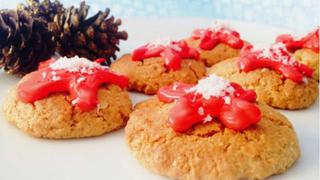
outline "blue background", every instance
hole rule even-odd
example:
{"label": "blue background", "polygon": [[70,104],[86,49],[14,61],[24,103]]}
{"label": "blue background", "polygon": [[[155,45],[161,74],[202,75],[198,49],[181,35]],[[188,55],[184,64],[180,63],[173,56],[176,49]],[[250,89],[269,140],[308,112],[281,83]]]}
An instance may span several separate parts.
{"label": "blue background", "polygon": [[[109,6],[112,14],[118,17],[196,17],[213,18],[237,20],[270,25],[286,28],[296,31],[308,31],[320,25],[320,0],[192,0],[113,0],[87,0],[87,2],[91,7],[91,13]],[[14,8],[19,2],[23,2],[23,0],[0,0],[0,8]],[[66,6],[77,5],[82,0],[61,0]]]}

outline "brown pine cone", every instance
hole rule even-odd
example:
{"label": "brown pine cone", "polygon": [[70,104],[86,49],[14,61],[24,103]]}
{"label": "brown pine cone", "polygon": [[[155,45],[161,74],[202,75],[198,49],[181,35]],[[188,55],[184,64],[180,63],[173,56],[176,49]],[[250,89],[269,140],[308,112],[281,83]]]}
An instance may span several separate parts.
{"label": "brown pine cone", "polygon": [[106,64],[110,64],[112,59],[116,58],[115,52],[120,50],[118,46],[120,40],[126,40],[128,36],[125,31],[119,31],[118,28],[121,23],[120,19],[115,20],[114,16],[108,17],[110,11],[111,10],[107,9],[103,12],[99,11],[98,13],[91,17],[87,18],[89,7],[85,2],[82,2],[79,8],[71,7],[65,10],[64,14],[57,14],[54,19],[54,22],[49,24],[49,29],[54,33],[54,39],[57,43],[57,51],[63,56],[71,57],[77,55],[93,60],[97,58],[103,58],[107,59]]}
{"label": "brown pine cone", "polygon": [[52,34],[48,30],[46,23],[34,20],[31,16],[25,13],[20,11],[6,10],[0,10],[0,70],[2,67],[6,71],[10,73],[18,73],[23,74],[27,73],[36,69],[40,61],[46,60],[51,57],[54,53],[55,43],[52,39]]}

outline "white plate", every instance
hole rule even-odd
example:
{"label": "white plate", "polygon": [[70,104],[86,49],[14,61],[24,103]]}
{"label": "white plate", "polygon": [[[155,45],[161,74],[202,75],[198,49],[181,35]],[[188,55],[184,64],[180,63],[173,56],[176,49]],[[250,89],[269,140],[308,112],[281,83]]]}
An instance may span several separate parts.
{"label": "white plate", "polygon": [[[125,142],[123,129],[109,134],[94,138],[89,138],[73,140],[49,140],[33,138],[24,134],[13,126],[6,122],[2,114],[0,114],[0,180],[19,180],[23,179],[42,180],[60,180],[75,179],[79,180],[90,179],[132,179],[134,180],[167,179],[150,172],[142,167],[131,155],[127,147]],[[271,177],[270,179],[277,180],[298,180],[305,179],[312,180],[318,178],[319,142],[319,118],[318,103],[305,110],[295,111],[282,111],[293,123],[299,138],[302,151],[302,157],[284,174]],[[165,20],[153,19],[126,19],[124,22],[124,27],[129,33],[129,40],[122,44],[122,53],[126,53],[136,46],[148,41],[166,38],[175,39],[187,37],[194,27],[206,27],[212,21],[204,19],[169,19]],[[248,40],[253,43],[266,44],[271,43],[275,36],[280,33],[289,32],[286,30],[260,25],[236,22],[231,22],[232,26],[238,29],[242,35],[244,39]],[[15,84],[19,78],[7,75],[2,71],[0,71],[0,104],[2,105],[8,89]],[[147,97],[136,93],[131,93],[134,102],[141,101]]]}

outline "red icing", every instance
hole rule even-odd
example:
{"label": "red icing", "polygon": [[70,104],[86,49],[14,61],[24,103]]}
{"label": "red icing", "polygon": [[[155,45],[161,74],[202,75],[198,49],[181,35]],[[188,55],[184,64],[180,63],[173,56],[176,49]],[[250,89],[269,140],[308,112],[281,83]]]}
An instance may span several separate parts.
{"label": "red icing", "polygon": [[295,39],[292,35],[288,34],[284,34],[280,35],[276,38],[276,42],[280,42],[284,43],[286,47],[289,51],[293,52],[298,49],[307,48],[319,53],[319,34],[320,28],[317,28],[317,29],[311,32],[305,36],[298,39]]}
{"label": "red icing", "polygon": [[299,83],[304,81],[304,77],[312,77],[313,71],[312,69],[303,64],[301,64],[293,59],[293,58],[287,50],[279,44],[274,44],[271,48],[267,49],[262,49],[254,50],[253,46],[249,45],[246,46],[242,49],[240,57],[238,58],[239,62],[239,67],[242,71],[247,72],[257,69],[262,68],[270,68],[276,71],[281,74],[285,77]]}
{"label": "red icing", "polygon": [[182,59],[194,59],[198,60],[199,58],[199,53],[196,49],[192,48],[189,47],[185,41],[181,40],[182,41],[173,41],[168,45],[160,45],[148,44],[140,47],[136,49],[132,52],[132,60],[135,61],[141,61],[146,58],[157,57],[163,57],[165,60],[165,66],[170,69],[175,70],[181,69],[180,68]]}
{"label": "red icing", "polygon": [[22,101],[26,103],[31,103],[44,98],[48,97],[50,94],[60,92],[67,92],[71,95],[72,104],[79,108],[83,111],[89,111],[95,108],[98,104],[97,95],[98,88],[103,84],[108,83],[116,84],[122,88],[126,87],[128,83],[127,77],[110,72],[106,67],[101,66],[97,64],[99,67],[90,68],[86,67],[80,71],[74,71],[72,72],[66,69],[53,70],[49,65],[56,61],[52,59],[47,61],[46,61],[40,65],[38,70],[27,75],[24,80],[18,86],[18,98]]}
{"label": "red icing", "polygon": [[240,38],[240,34],[237,32],[228,28],[222,27],[221,28],[217,28],[213,29],[214,28],[201,29],[197,29],[192,32],[192,38],[195,39],[199,39],[200,41],[199,47],[204,50],[210,50],[217,46],[219,43],[223,43],[228,45],[233,48],[238,49],[242,48],[244,44],[244,41]]}
{"label": "red icing", "polygon": [[[255,105],[256,95],[254,91],[250,90],[245,90],[239,85],[235,83],[229,83],[235,89],[233,94],[228,93],[226,94],[230,99],[230,103],[225,103],[224,97],[218,96],[212,96],[208,99],[202,97],[204,96],[189,90],[195,86],[182,83],[174,83],[173,85],[160,88],[157,94],[159,100],[166,103],[170,103],[176,100],[176,103],[169,113],[169,124],[176,132],[184,132],[196,124],[205,122],[211,120],[205,118],[216,118],[222,122],[227,127],[236,130],[243,130],[256,123],[261,119],[261,114],[259,108]],[[199,108],[203,108],[203,113],[199,113]]]}

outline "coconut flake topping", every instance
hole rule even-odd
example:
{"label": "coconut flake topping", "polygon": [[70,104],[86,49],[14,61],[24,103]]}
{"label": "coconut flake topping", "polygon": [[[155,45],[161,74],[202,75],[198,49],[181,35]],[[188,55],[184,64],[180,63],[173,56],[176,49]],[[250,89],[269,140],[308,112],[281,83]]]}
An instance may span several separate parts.
{"label": "coconut flake topping", "polygon": [[213,120],[212,116],[209,115],[209,114],[203,119],[203,123],[205,123],[209,122]]}
{"label": "coconut flake topping", "polygon": [[93,62],[85,58],[81,58],[81,57],[76,56],[72,58],[62,57],[57,60],[51,64],[50,63],[50,68],[53,70],[66,70],[72,72],[76,72],[87,73],[91,72],[88,70],[95,68],[101,68],[103,67],[99,64],[95,62]]}
{"label": "coconut flake topping", "polygon": [[151,51],[158,48],[162,46],[162,47],[166,47],[165,46],[169,47],[178,52],[181,52],[182,51],[181,46],[180,48],[178,44],[172,44],[173,40],[166,38],[165,39],[161,39],[155,40],[151,42],[147,43],[147,46]]}
{"label": "coconut flake topping", "polygon": [[258,58],[267,58],[273,61],[275,61],[280,62],[284,64],[293,66],[296,62],[296,61],[293,56],[290,55],[285,46],[283,43],[275,43],[269,48],[255,48],[251,50],[256,51],[260,51]]}
{"label": "coconut flake topping", "polygon": [[209,99],[212,97],[219,97],[229,95],[233,95],[233,94],[235,90],[230,84],[231,83],[226,80],[213,74],[208,77],[199,81],[197,85],[191,88],[188,92],[195,92],[195,94],[199,94],[202,95],[203,98],[208,100]]}

